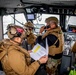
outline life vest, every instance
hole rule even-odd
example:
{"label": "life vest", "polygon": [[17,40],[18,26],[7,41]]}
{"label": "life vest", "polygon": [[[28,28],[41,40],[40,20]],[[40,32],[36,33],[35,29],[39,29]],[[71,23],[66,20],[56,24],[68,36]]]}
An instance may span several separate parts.
{"label": "life vest", "polygon": [[[47,31],[42,37],[42,39],[49,35],[49,34],[53,34],[54,35],[58,38],[53,45],[49,47],[49,55],[55,56],[55,54],[59,54],[62,53],[64,44],[64,37],[62,31],[60,27],[57,28],[49,31]],[[59,47],[56,47],[55,44],[56,44],[59,39]]]}

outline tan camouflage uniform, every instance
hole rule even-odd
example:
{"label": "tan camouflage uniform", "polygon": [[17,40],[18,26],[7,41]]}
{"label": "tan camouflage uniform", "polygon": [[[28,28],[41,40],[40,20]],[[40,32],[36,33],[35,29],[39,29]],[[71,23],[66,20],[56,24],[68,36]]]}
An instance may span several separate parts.
{"label": "tan camouflage uniform", "polygon": [[13,26],[8,26],[7,31],[8,37],[11,39],[6,39],[1,41],[0,44],[0,60],[2,64],[3,69],[6,75],[34,75],[39,67],[40,65],[38,61],[34,61],[32,64],[31,61],[30,54],[27,52],[28,51],[19,46],[21,44],[16,41],[14,41],[15,37],[18,38],[16,37],[20,37],[22,41],[23,37],[24,39],[26,35],[25,36],[25,32],[23,28],[19,26],[13,25],[15,26],[11,25]]}
{"label": "tan camouflage uniform", "polygon": [[[57,54],[62,53],[63,49],[64,42],[64,38],[61,28],[57,26],[57,28],[51,30],[46,32],[42,37],[43,38],[47,37],[49,34],[53,34],[54,35],[58,38],[55,43],[51,46],[49,48],[49,55],[54,56],[56,55],[54,54]],[[49,58],[47,64],[46,63],[46,68],[49,75],[55,75],[57,70],[57,66],[61,63],[61,59],[54,59],[50,57]],[[56,22],[57,25],[58,23],[58,19],[54,17],[50,17],[45,20],[45,21],[47,24],[51,21],[52,22]],[[58,39],[60,41],[59,45],[60,46],[56,48],[55,44],[57,41]]]}
{"label": "tan camouflage uniform", "polygon": [[29,52],[28,54],[27,50],[24,49],[17,44],[16,45],[12,43],[11,43],[9,39],[5,39],[7,40],[2,40],[0,43],[0,58],[3,68],[4,71],[6,75],[34,75],[37,70],[39,67],[40,66],[38,62],[36,61],[30,65],[30,61],[31,63]]}

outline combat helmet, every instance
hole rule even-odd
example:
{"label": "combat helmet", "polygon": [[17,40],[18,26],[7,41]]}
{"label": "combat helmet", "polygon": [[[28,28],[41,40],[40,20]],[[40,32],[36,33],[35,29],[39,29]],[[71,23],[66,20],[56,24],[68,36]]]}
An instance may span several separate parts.
{"label": "combat helmet", "polygon": [[33,33],[34,29],[34,26],[32,22],[31,21],[27,21],[29,22],[25,23],[24,28],[26,31],[26,35],[31,35],[29,34]]}
{"label": "combat helmet", "polygon": [[34,28],[34,26],[32,22],[28,21],[29,22],[25,23],[26,24],[23,26],[28,27]]}
{"label": "combat helmet", "polygon": [[48,23],[51,21],[56,23],[57,25],[58,23],[58,19],[55,17],[50,17],[46,18],[45,22]]}
{"label": "combat helmet", "polygon": [[25,32],[24,29],[20,26],[12,24],[9,24],[7,27],[7,34],[10,39],[14,38],[15,37],[21,37],[22,39],[25,38],[26,34],[25,36]]}

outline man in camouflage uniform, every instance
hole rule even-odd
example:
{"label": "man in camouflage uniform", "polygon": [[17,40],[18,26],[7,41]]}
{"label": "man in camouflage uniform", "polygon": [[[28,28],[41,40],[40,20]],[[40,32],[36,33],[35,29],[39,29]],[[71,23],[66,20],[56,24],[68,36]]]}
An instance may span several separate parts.
{"label": "man in camouflage uniform", "polygon": [[[32,24],[29,20],[29,22],[25,23],[24,28],[27,32],[26,31],[26,36],[25,40],[24,40],[22,45],[23,47],[24,48],[28,50],[28,52],[31,52],[29,46],[33,46],[31,48],[31,50],[36,43],[36,40],[37,36],[33,33],[34,27],[33,22]],[[47,75],[47,72],[46,72],[44,64],[40,65],[40,66],[35,75]],[[34,62],[35,60],[33,58],[31,62]],[[26,46],[26,47],[25,48],[25,46]]]}
{"label": "man in camouflage uniform", "polygon": [[[31,46],[32,46],[32,49],[35,44],[36,36],[33,32],[34,28],[33,22],[32,24],[29,20],[26,24],[25,22],[24,29],[26,30],[26,34],[25,41],[23,43],[23,47],[26,48],[24,46],[27,44]],[[28,49],[27,47],[26,49]]]}
{"label": "man in camouflage uniform", "polygon": [[46,63],[46,62],[48,58],[47,56],[44,56],[39,59],[40,60],[34,61],[32,64],[31,61],[30,55],[27,51],[27,50],[24,49],[20,46],[22,42],[26,35],[25,36],[25,32],[23,28],[19,26],[15,25],[13,26],[8,26],[7,31],[8,37],[11,39],[5,39],[1,41],[0,42],[0,60],[2,64],[3,69],[6,75],[34,75],[41,64]]}
{"label": "man in camouflage uniform", "polygon": [[[46,67],[47,67],[47,71],[49,75],[53,75],[57,74],[55,73],[59,64],[60,64],[60,61],[62,56],[64,41],[63,34],[61,29],[58,25],[58,19],[55,17],[50,17],[46,19],[45,22],[47,23],[46,27],[44,26],[42,26],[39,32],[39,35],[37,39],[38,40],[39,39],[40,40],[42,41],[38,42],[42,44],[43,41],[43,45],[45,40],[47,38],[49,49],[49,57]],[[46,31],[42,36],[42,33],[45,29]],[[44,44],[43,46],[45,46]],[[42,39],[40,39],[40,38],[41,38]]]}

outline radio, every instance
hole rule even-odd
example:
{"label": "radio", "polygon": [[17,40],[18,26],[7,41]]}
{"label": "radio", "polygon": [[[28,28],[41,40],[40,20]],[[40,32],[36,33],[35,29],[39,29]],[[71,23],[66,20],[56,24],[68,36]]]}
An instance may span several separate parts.
{"label": "radio", "polygon": [[50,25],[48,25],[43,28],[46,29],[50,28]]}

